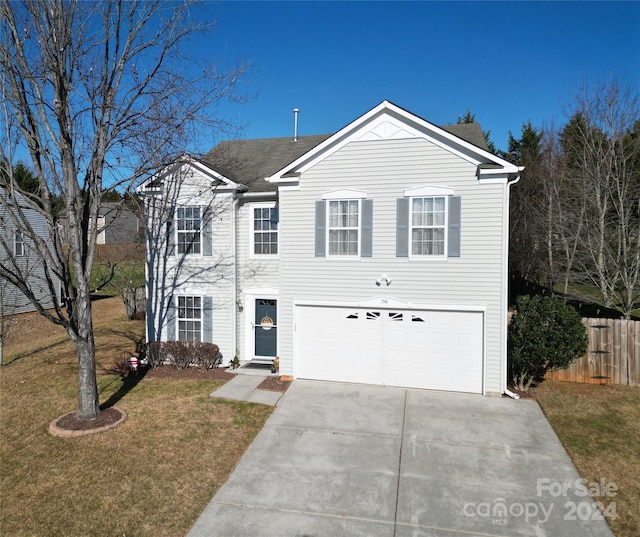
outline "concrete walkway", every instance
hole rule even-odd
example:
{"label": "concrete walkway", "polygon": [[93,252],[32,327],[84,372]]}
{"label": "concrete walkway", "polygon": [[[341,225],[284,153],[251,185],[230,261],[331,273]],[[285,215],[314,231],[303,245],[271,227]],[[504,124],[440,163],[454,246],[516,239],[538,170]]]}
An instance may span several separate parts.
{"label": "concrete walkway", "polygon": [[229,381],[215,391],[211,392],[210,396],[265,404],[275,406],[284,394],[284,393],[258,389],[258,387],[266,377],[262,375],[251,375],[237,374],[234,379]]}
{"label": "concrete walkway", "polygon": [[187,537],[236,536],[301,536],[467,537],[472,536],[613,537],[607,525],[594,510],[594,500],[608,505],[615,498],[580,496],[579,475],[537,404],[532,401],[488,398],[472,395],[298,380],[292,384],[228,480],[216,493]]}

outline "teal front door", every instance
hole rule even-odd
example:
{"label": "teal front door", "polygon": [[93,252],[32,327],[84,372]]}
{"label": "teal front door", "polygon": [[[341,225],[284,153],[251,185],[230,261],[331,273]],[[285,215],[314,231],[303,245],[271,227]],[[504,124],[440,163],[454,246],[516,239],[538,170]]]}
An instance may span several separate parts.
{"label": "teal front door", "polygon": [[255,306],[255,322],[254,326],[255,338],[255,353],[256,357],[264,357],[273,358],[277,356],[277,301],[274,299],[256,299]]}

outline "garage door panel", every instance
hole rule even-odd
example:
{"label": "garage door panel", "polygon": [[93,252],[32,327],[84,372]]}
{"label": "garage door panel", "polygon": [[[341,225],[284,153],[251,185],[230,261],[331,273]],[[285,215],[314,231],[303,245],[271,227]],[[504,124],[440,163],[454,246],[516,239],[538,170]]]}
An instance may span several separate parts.
{"label": "garage door panel", "polygon": [[482,393],[483,354],[483,313],[477,312],[415,310],[394,310],[316,306],[298,306],[296,310],[297,349],[296,355],[297,377],[305,378],[399,386]]}
{"label": "garage door panel", "polygon": [[375,319],[367,319],[366,313],[349,308],[297,308],[297,337],[301,351],[298,355],[303,357],[298,363],[297,375],[301,378],[375,384],[383,384],[381,334]]}

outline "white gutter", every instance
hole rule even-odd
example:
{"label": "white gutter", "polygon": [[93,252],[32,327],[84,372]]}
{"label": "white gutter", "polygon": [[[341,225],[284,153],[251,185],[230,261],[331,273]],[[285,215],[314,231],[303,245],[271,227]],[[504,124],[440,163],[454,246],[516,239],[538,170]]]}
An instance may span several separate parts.
{"label": "white gutter", "polygon": [[509,270],[508,258],[509,250],[509,213],[510,187],[519,181],[524,167],[519,167],[514,179],[507,181],[505,191],[505,200],[503,206],[503,222],[505,222],[505,234],[503,242],[503,273],[502,308],[501,321],[505,336],[503,339],[501,353],[504,358],[504,364],[502,374],[502,392],[512,398],[519,399],[519,395],[507,389],[508,361],[507,353],[508,325],[508,292]]}
{"label": "white gutter", "polygon": [[244,193],[240,192],[237,197],[240,199],[264,198],[273,197],[277,197],[277,191],[268,191],[266,192],[246,192]]}

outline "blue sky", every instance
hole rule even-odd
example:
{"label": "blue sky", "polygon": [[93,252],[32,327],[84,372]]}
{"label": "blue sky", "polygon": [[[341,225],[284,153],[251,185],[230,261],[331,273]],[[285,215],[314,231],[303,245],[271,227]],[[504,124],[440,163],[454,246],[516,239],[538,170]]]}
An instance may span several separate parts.
{"label": "blue sky", "polygon": [[197,15],[216,20],[215,32],[197,46],[226,61],[250,60],[253,67],[240,88],[250,99],[246,104],[220,106],[221,116],[244,128],[242,138],[291,136],[293,128],[293,108],[300,108],[299,135],[334,132],[386,99],[438,125],[453,123],[469,109],[501,150],[506,148],[509,130],[517,134],[528,119],[537,127],[549,122],[564,123],[566,109],[580,84],[615,76],[637,87],[640,82],[640,2],[222,2],[207,2]]}

